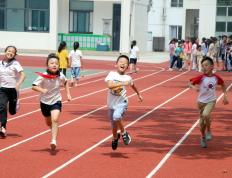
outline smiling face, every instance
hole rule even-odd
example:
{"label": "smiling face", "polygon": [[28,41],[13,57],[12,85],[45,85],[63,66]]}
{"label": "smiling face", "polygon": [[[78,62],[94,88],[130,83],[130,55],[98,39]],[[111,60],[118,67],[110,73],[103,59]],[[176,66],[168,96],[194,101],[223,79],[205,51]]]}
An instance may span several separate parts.
{"label": "smiling face", "polygon": [[127,69],[128,69],[129,63],[128,59],[124,57],[120,57],[122,58],[119,58],[116,64],[117,70],[119,74],[124,74]]}
{"label": "smiling face", "polygon": [[56,58],[51,58],[48,60],[48,64],[46,65],[48,65],[48,69],[50,72],[55,74],[59,69],[59,60]]}
{"label": "smiling face", "polygon": [[16,56],[16,49],[13,47],[7,47],[5,51],[5,60],[8,61],[12,59]]}
{"label": "smiling face", "polygon": [[202,66],[204,74],[211,75],[214,67],[214,65],[209,62],[211,61],[205,60],[202,64]]}

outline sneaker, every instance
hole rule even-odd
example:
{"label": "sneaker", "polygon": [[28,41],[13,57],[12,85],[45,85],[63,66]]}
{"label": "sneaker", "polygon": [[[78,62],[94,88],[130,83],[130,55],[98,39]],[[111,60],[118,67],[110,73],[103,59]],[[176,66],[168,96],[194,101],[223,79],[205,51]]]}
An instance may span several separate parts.
{"label": "sneaker", "polygon": [[57,144],[56,145],[56,140],[52,140],[50,143],[51,150],[54,151],[55,151]]}
{"label": "sneaker", "polygon": [[128,132],[124,132],[126,133],[122,134],[122,137],[125,145],[129,145],[131,141],[131,138]]}
{"label": "sneaker", "polygon": [[207,143],[206,138],[201,138],[201,142],[200,143],[202,148],[207,148]]}
{"label": "sneaker", "polygon": [[206,135],[206,139],[207,141],[212,140],[212,136],[211,132],[207,132]]}
{"label": "sneaker", "polygon": [[118,138],[117,139],[113,139],[112,142],[112,149],[115,150],[116,150],[118,145],[118,141],[120,137],[120,134],[118,132]]}
{"label": "sneaker", "polygon": [[1,126],[0,132],[0,136],[3,138],[5,138],[7,135],[6,128],[2,127]]}

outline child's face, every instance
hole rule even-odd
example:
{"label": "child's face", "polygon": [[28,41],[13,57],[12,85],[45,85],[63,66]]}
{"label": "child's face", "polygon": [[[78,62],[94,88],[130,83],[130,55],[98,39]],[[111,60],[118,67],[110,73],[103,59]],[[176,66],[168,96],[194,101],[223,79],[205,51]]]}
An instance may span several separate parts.
{"label": "child's face", "polygon": [[8,47],[6,50],[5,54],[6,60],[9,60],[15,57],[16,56],[16,52],[15,48],[11,47]]}
{"label": "child's face", "polygon": [[59,69],[59,63],[58,59],[54,58],[50,58],[52,59],[49,59],[48,64],[48,70],[52,73],[56,73]]}
{"label": "child's face", "polygon": [[117,69],[120,74],[124,74],[127,69],[129,65],[129,63],[127,59],[123,57],[121,58],[120,58],[116,64]]}
{"label": "child's face", "polygon": [[206,60],[206,61],[203,62],[202,65],[203,72],[206,74],[212,74],[212,72],[214,67],[210,62]]}

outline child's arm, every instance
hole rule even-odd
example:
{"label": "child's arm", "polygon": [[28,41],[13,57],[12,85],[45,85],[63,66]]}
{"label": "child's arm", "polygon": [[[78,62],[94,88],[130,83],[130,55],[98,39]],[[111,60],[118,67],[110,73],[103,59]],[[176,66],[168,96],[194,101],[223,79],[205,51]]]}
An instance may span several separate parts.
{"label": "child's arm", "polygon": [[43,93],[44,94],[48,92],[48,90],[41,87],[33,84],[32,89],[32,90]]}
{"label": "child's arm", "polygon": [[191,82],[189,82],[189,85],[188,83],[189,88],[193,89],[197,91],[199,91],[199,87],[195,85]]}
{"label": "child's arm", "polygon": [[122,86],[126,86],[131,85],[131,81],[121,82],[114,82],[110,80],[108,82],[107,80],[107,85],[109,89],[111,89]]}
{"label": "child's arm", "polygon": [[71,97],[69,86],[68,81],[65,81],[64,84],[65,86],[65,90],[67,95],[67,99],[69,102],[72,98]]}
{"label": "child's arm", "polygon": [[143,99],[138,90],[134,84],[133,82],[131,86],[132,88],[136,93],[140,102],[144,101],[143,100]]}
{"label": "child's arm", "polygon": [[20,76],[18,82],[16,84],[16,89],[18,92],[21,85],[25,79],[25,77],[26,77],[24,72],[22,71],[20,72],[19,73]]}
{"label": "child's arm", "polygon": [[227,93],[225,84],[223,83],[221,86],[222,90],[224,94],[223,103],[225,105],[229,104],[228,98],[227,97]]}

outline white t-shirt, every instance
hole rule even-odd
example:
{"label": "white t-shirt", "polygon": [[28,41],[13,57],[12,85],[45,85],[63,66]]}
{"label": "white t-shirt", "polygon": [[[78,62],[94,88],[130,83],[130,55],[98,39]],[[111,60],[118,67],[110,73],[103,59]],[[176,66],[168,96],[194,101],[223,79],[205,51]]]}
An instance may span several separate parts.
{"label": "white t-shirt", "polygon": [[191,79],[190,80],[193,85],[198,84],[199,86],[199,92],[198,101],[203,103],[207,103],[216,100],[216,85],[220,85],[224,84],[224,82],[222,78],[215,74],[211,75],[213,76],[208,76],[204,74],[202,75],[201,75]]}
{"label": "white t-shirt", "polygon": [[137,46],[133,46],[133,47],[130,51],[130,57],[128,58],[137,58],[138,56],[137,57],[137,52],[139,52],[139,48]]}
{"label": "white t-shirt", "polygon": [[[33,85],[39,86],[48,90],[48,92],[44,94],[42,92],[40,95],[40,101],[45,104],[50,105],[54,104],[58,101],[61,101],[62,99],[62,97],[60,91],[60,84],[66,82],[67,80],[63,73],[60,72],[60,76],[57,77],[53,79],[50,79],[44,78],[40,76],[33,82]],[[47,72],[44,72],[44,74],[47,74]]]}
{"label": "white t-shirt", "polygon": [[[108,92],[107,100],[107,104],[110,109],[114,109],[116,108],[118,104],[127,103],[128,101],[128,99],[126,95],[126,91],[125,86],[121,86],[113,89],[109,89]],[[128,75],[121,75],[117,72],[113,71],[111,71],[107,76],[105,79],[105,82],[112,81],[115,83],[122,82],[131,81],[132,83],[132,78]]]}
{"label": "white t-shirt", "polygon": [[11,88],[15,88],[16,86],[16,84],[19,78],[19,72],[22,72],[23,70],[23,69],[19,62],[15,60],[13,60],[9,63],[8,63],[4,61],[0,61],[0,87]]}
{"label": "white t-shirt", "polygon": [[75,50],[71,50],[70,54],[69,52],[69,57],[71,60],[71,67],[81,67],[81,63],[80,58],[83,57],[82,54],[83,53],[79,50],[73,51]]}

